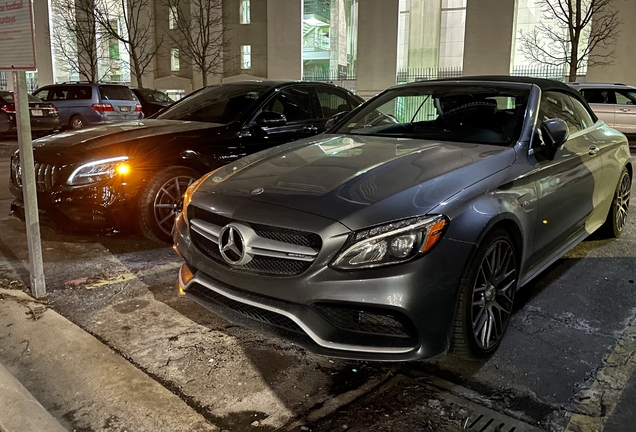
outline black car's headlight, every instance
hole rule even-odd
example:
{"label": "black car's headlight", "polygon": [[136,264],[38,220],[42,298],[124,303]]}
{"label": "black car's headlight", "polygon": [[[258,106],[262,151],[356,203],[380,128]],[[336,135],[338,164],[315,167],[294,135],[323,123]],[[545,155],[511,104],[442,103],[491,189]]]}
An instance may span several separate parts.
{"label": "black car's headlight", "polygon": [[75,186],[91,184],[107,179],[115,177],[115,175],[126,175],[130,171],[130,167],[127,163],[128,157],[126,156],[116,157],[94,161],[83,164],[74,170],[67,180],[67,184]]}
{"label": "black car's headlight", "polygon": [[441,215],[434,215],[406,219],[371,228],[358,231],[352,234],[350,238],[331,265],[338,269],[348,270],[377,267],[386,265],[402,263],[412,259],[431,250],[440,239],[448,223],[448,219]]}

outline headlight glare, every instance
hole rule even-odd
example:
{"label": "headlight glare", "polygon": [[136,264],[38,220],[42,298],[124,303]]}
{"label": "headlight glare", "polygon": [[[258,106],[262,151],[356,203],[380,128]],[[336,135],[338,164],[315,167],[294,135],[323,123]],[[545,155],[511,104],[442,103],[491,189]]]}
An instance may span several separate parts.
{"label": "headlight glare", "polygon": [[447,218],[441,215],[411,218],[356,232],[350,238],[332,264],[334,268],[348,270],[377,267],[387,265],[402,263],[410,260],[431,250],[441,237],[448,222]]}
{"label": "headlight glare", "polygon": [[130,169],[129,165],[122,162],[129,160],[127,156],[117,157],[89,162],[82,165],[75,169],[69,177],[66,183],[73,186],[85,185],[97,182],[114,177],[117,173],[121,173],[120,167],[125,166],[127,167],[126,174]]}

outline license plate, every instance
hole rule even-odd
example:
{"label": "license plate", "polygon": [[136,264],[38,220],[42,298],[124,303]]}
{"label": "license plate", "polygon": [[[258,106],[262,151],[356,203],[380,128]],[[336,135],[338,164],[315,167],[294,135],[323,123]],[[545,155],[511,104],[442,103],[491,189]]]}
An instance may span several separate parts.
{"label": "license plate", "polygon": [[43,111],[41,110],[31,110],[31,114],[34,116],[43,116]]}
{"label": "license plate", "polygon": [[128,112],[130,111],[130,107],[120,107],[120,111],[123,112]]}

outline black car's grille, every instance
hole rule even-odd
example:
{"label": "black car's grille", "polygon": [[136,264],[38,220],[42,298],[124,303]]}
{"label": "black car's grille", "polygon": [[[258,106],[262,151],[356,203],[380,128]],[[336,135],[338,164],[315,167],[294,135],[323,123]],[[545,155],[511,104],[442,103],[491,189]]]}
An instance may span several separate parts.
{"label": "black car's grille", "polygon": [[193,230],[190,230],[193,243],[198,249],[205,253],[216,262],[226,267],[236,271],[261,274],[281,276],[293,276],[301,274],[311,266],[312,262],[267,257],[263,256],[255,256],[251,261],[244,265],[236,266],[231,266],[222,259],[219,250],[218,245],[214,242]]}
{"label": "black car's grille", "polygon": [[[314,233],[273,226],[251,223],[249,223],[250,227],[261,237],[286,243],[313,248],[319,250],[323,244],[320,236]],[[218,226],[222,227],[234,221],[233,219],[217,214],[205,210],[191,205],[188,208],[188,219],[200,219]]]}
{"label": "black car's grille", "polygon": [[[35,176],[37,188],[38,191],[46,191],[52,188],[56,181],[60,169],[54,165],[35,163]],[[22,170],[19,158],[14,156],[11,162],[11,176],[16,186],[21,187],[23,183],[22,176]]]}
{"label": "black car's grille", "polygon": [[302,329],[293,321],[287,317],[271,311],[243,303],[229,298],[195,283],[189,291],[194,294],[202,297],[217,304],[228,308],[248,318],[292,331],[303,333]]}
{"label": "black car's grille", "polygon": [[336,327],[348,331],[358,332],[397,337],[404,337],[408,338],[413,336],[409,329],[394,316],[389,313],[382,313],[360,310],[343,308],[329,305],[316,304],[311,307],[320,315]]}

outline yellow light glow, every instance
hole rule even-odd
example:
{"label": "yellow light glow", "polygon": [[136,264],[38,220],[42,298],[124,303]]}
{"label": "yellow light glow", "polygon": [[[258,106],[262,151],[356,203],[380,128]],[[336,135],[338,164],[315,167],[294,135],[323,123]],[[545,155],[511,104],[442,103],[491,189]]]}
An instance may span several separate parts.
{"label": "yellow light glow", "polygon": [[130,167],[129,165],[125,163],[122,163],[117,166],[116,170],[119,175],[125,175],[129,173],[130,171]]}
{"label": "yellow light glow", "polygon": [[543,224],[547,224],[546,225],[548,224],[548,220],[543,220]]}

